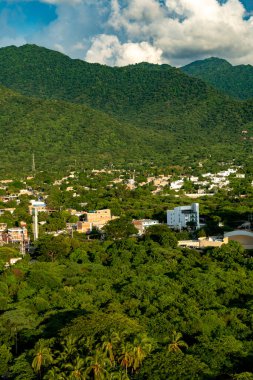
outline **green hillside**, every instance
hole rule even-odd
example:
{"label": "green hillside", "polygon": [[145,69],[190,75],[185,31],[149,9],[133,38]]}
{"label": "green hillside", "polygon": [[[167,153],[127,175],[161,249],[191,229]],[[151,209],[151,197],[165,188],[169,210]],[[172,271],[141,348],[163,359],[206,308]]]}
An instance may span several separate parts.
{"label": "green hillside", "polygon": [[194,62],[181,68],[182,71],[187,74],[203,80],[207,82],[216,88],[236,98],[242,99],[246,99],[253,98],[253,66],[249,65],[243,65],[233,66],[228,62],[222,59],[216,58],[211,58],[207,59]]}
{"label": "green hillside", "polygon": [[72,167],[76,162],[79,168],[100,166],[113,163],[125,165],[134,162],[189,165],[201,159],[213,157],[213,160],[245,159],[245,155],[252,153],[251,142],[241,140],[241,131],[246,126],[253,122],[253,101],[242,102],[234,100],[210,87],[204,81],[187,76],[179,70],[166,65],[153,65],[145,63],[119,68],[114,68],[70,59],[62,54],[32,45],[26,45],[20,48],[12,47],[0,49],[0,80],[5,87],[0,87],[0,105],[1,173],[26,172],[30,169],[32,152],[36,152],[39,169],[57,170]]}
{"label": "green hillside", "polygon": [[13,46],[0,49],[0,83],[25,95],[43,98],[59,99],[79,103],[84,103],[99,109],[129,118],[148,108],[154,104],[171,101],[175,99],[183,103],[188,100],[203,99],[209,90],[205,84],[183,75],[181,71],[166,65],[141,64],[118,68],[114,68],[97,64],[92,64],[79,60],[73,60],[63,54],[33,45],[26,45],[18,48]]}
{"label": "green hillside", "polygon": [[[119,122],[108,115],[85,106],[68,103],[63,101],[41,100],[33,98],[28,98],[1,87],[0,92],[0,145],[1,159],[0,174],[26,172],[30,171],[32,153],[35,152],[38,169],[63,170],[74,165],[76,160],[78,167],[96,167],[116,161],[120,163],[144,158],[151,149],[153,153],[158,155],[164,144],[161,137],[151,131],[147,134],[132,125]],[[156,145],[151,147],[153,139]]]}

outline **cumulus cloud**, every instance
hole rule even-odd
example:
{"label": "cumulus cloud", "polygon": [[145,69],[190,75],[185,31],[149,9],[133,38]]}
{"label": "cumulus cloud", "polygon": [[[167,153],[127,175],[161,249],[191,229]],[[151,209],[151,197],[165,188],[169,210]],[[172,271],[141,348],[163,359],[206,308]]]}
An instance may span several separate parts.
{"label": "cumulus cloud", "polygon": [[191,60],[212,55],[225,57],[236,63],[246,59],[253,63],[253,31],[252,27],[253,21],[253,17],[245,19],[246,11],[242,4],[239,0],[229,0],[222,4],[215,0],[166,0],[162,3],[155,0],[129,0],[126,6],[123,8],[118,0],[112,0],[112,9],[111,16],[108,22],[118,32],[122,30],[129,40],[145,40],[152,43],[155,47],[161,49],[163,53],[163,60],[175,64],[182,64]]}
{"label": "cumulus cloud", "polygon": [[83,58],[89,48],[92,37],[103,31],[104,15],[104,3],[100,1],[96,2],[89,0],[40,0],[44,2],[56,5],[56,10],[57,18],[42,30],[32,36],[32,42],[54,49],[69,55],[74,58]]}
{"label": "cumulus cloud", "polygon": [[[247,13],[240,0],[95,0],[38,0],[55,6],[57,18],[40,30],[25,40],[34,43],[64,52],[74,58],[83,58],[92,62],[98,62],[113,65],[123,65],[143,61],[155,63],[168,63],[179,66],[194,60],[212,56],[216,56],[228,59],[232,63],[253,63],[253,16]],[[23,40],[21,36],[8,30],[8,25],[4,25],[4,21],[0,22],[1,29],[6,41],[12,40],[18,44]],[[14,4],[18,0],[8,0]]]}
{"label": "cumulus cloud", "polygon": [[92,42],[92,45],[86,55],[86,60],[89,62],[96,62],[109,65],[116,66],[123,66],[125,65],[143,62],[157,63],[161,63],[162,50],[153,46],[146,42],[132,43],[133,42],[121,43],[120,42],[117,36],[109,35],[102,34],[102,35],[95,37]]}

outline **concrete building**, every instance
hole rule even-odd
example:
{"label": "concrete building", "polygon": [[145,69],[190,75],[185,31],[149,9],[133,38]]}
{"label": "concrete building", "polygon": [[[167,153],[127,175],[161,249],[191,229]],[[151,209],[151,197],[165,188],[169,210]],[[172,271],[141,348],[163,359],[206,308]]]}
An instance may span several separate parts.
{"label": "concrete building", "polygon": [[0,223],[0,232],[3,232],[7,230],[7,224],[5,223]]}
{"label": "concrete building", "polygon": [[117,218],[111,215],[111,210],[109,209],[105,209],[103,210],[99,210],[91,212],[84,212],[82,216],[83,221],[77,223],[77,232],[86,233],[92,231],[93,227],[95,227],[99,229],[101,229],[109,222]]}
{"label": "concrete building", "polygon": [[223,244],[227,244],[228,242],[228,238],[220,239],[219,239],[215,237],[211,237],[207,238],[198,238],[198,240],[183,240],[178,242],[178,246],[183,247],[199,249],[202,249],[210,247],[214,247],[218,248],[222,246]]}
{"label": "concrete building", "polygon": [[171,228],[180,230],[187,227],[192,223],[194,223],[195,228],[199,228],[200,227],[199,216],[199,203],[194,203],[188,206],[180,206],[173,209],[175,210],[168,210],[167,213],[167,225]]}
{"label": "concrete building", "polygon": [[8,229],[8,242],[14,243],[18,243],[27,242],[28,240],[28,233],[27,229],[23,227],[23,228],[18,227],[16,228],[12,228]]}
{"label": "concrete building", "polygon": [[92,231],[92,227],[93,227],[92,223],[88,222],[86,222],[78,221],[76,227],[77,225],[76,230],[79,233],[88,233]]}
{"label": "concrete building", "polygon": [[253,234],[251,231],[241,230],[235,230],[225,234],[224,236],[228,241],[236,241],[240,243],[244,248],[245,249],[253,249]]}
{"label": "concrete building", "polygon": [[133,222],[132,222],[134,226],[138,231],[138,234],[141,235],[144,233],[147,228],[152,226],[154,225],[158,225],[159,223],[159,221],[157,220],[145,219],[141,219],[143,220],[133,220]]}

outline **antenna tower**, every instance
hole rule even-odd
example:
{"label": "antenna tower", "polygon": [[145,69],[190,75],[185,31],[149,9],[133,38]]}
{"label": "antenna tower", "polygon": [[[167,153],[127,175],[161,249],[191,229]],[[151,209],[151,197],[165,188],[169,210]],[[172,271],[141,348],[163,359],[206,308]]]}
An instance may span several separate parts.
{"label": "antenna tower", "polygon": [[36,170],[35,161],[35,156],[33,152],[32,159],[32,171],[34,174]]}

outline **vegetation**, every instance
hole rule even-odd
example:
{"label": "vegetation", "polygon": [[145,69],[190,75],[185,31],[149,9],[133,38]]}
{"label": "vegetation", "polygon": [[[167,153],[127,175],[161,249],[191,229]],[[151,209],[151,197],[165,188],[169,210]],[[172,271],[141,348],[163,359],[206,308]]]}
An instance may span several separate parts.
{"label": "vegetation", "polygon": [[[113,380],[223,380],[252,379],[253,335],[252,313],[253,285],[253,264],[252,253],[243,249],[237,242],[201,252],[178,248],[178,240],[219,234],[252,219],[253,201],[252,173],[253,102],[235,100],[214,90],[199,79],[191,78],[171,66],[142,64],[120,68],[92,65],[43,48],[28,45],[20,48],[12,47],[0,49],[0,81],[5,87],[0,88],[1,175],[12,175],[13,182],[2,181],[0,196],[13,195],[23,189],[30,191],[30,195],[19,195],[18,201],[1,199],[0,206],[9,210],[1,213],[0,222],[13,227],[25,222],[31,236],[32,216],[27,212],[31,198],[45,199],[51,213],[39,212],[40,234],[31,252],[11,267],[10,258],[20,258],[18,246],[5,244],[0,251],[0,377],[10,380],[58,379]],[[202,196],[199,200],[205,225],[201,230],[173,232],[165,225],[153,225],[139,238],[131,219],[152,218],[164,223],[166,210],[189,202],[183,191],[198,191],[197,185],[188,179],[193,174],[201,178],[209,170],[215,172],[225,169],[223,160],[245,176],[231,175],[229,188],[215,189],[211,197]],[[72,225],[79,218],[70,211],[95,210],[110,207],[115,218],[100,231],[96,230],[88,236],[75,232]],[[148,176],[154,179],[161,174],[169,176],[168,184],[157,194],[154,181],[147,182]],[[170,189],[169,183],[184,176],[184,189],[176,193]],[[32,153],[36,158],[36,171],[24,180],[23,175],[30,172]],[[126,187],[134,171],[136,188],[130,190]],[[93,167],[107,168],[101,172],[92,171]],[[65,229],[64,233],[54,236],[59,229]]]}
{"label": "vegetation", "polygon": [[[202,253],[173,247],[173,240],[164,240],[166,231],[162,228],[149,231],[141,240],[133,237],[115,240],[76,242],[67,237],[63,240],[51,239],[49,246],[42,237],[37,244],[37,261],[30,261],[28,256],[11,268],[3,270],[0,279],[1,304],[0,327],[0,349],[1,375],[8,379],[135,379],[224,379],[251,378],[253,347],[251,342],[252,332],[252,298],[253,294],[252,259],[239,245],[233,242],[219,249],[210,249]],[[46,246],[55,252],[54,260],[49,260],[45,253]]]}
{"label": "vegetation", "polygon": [[253,131],[253,101],[239,102],[219,93],[200,80],[187,76],[179,70],[166,65],[153,65],[144,63],[120,68],[113,68],[71,59],[59,53],[32,45],[26,45],[20,48],[12,47],[0,49],[0,83],[20,93],[13,92],[5,87],[0,87],[1,170],[1,174],[27,173],[31,166],[32,153],[36,152],[37,170],[64,171],[70,166],[80,168],[109,165],[113,162],[118,165],[152,161],[160,165],[170,162],[188,166],[188,162],[195,163],[201,159],[208,159],[212,156],[225,160],[235,157],[238,162],[246,156],[250,161],[252,157],[252,142],[249,134],[247,139],[242,139],[241,131],[247,129]]}
{"label": "vegetation", "polygon": [[233,97],[239,99],[246,99],[253,98],[253,67],[250,65],[243,65],[233,66],[228,62],[222,59],[216,58],[210,58],[203,60],[194,62],[181,68],[183,72],[194,77],[202,79],[216,88]]}

